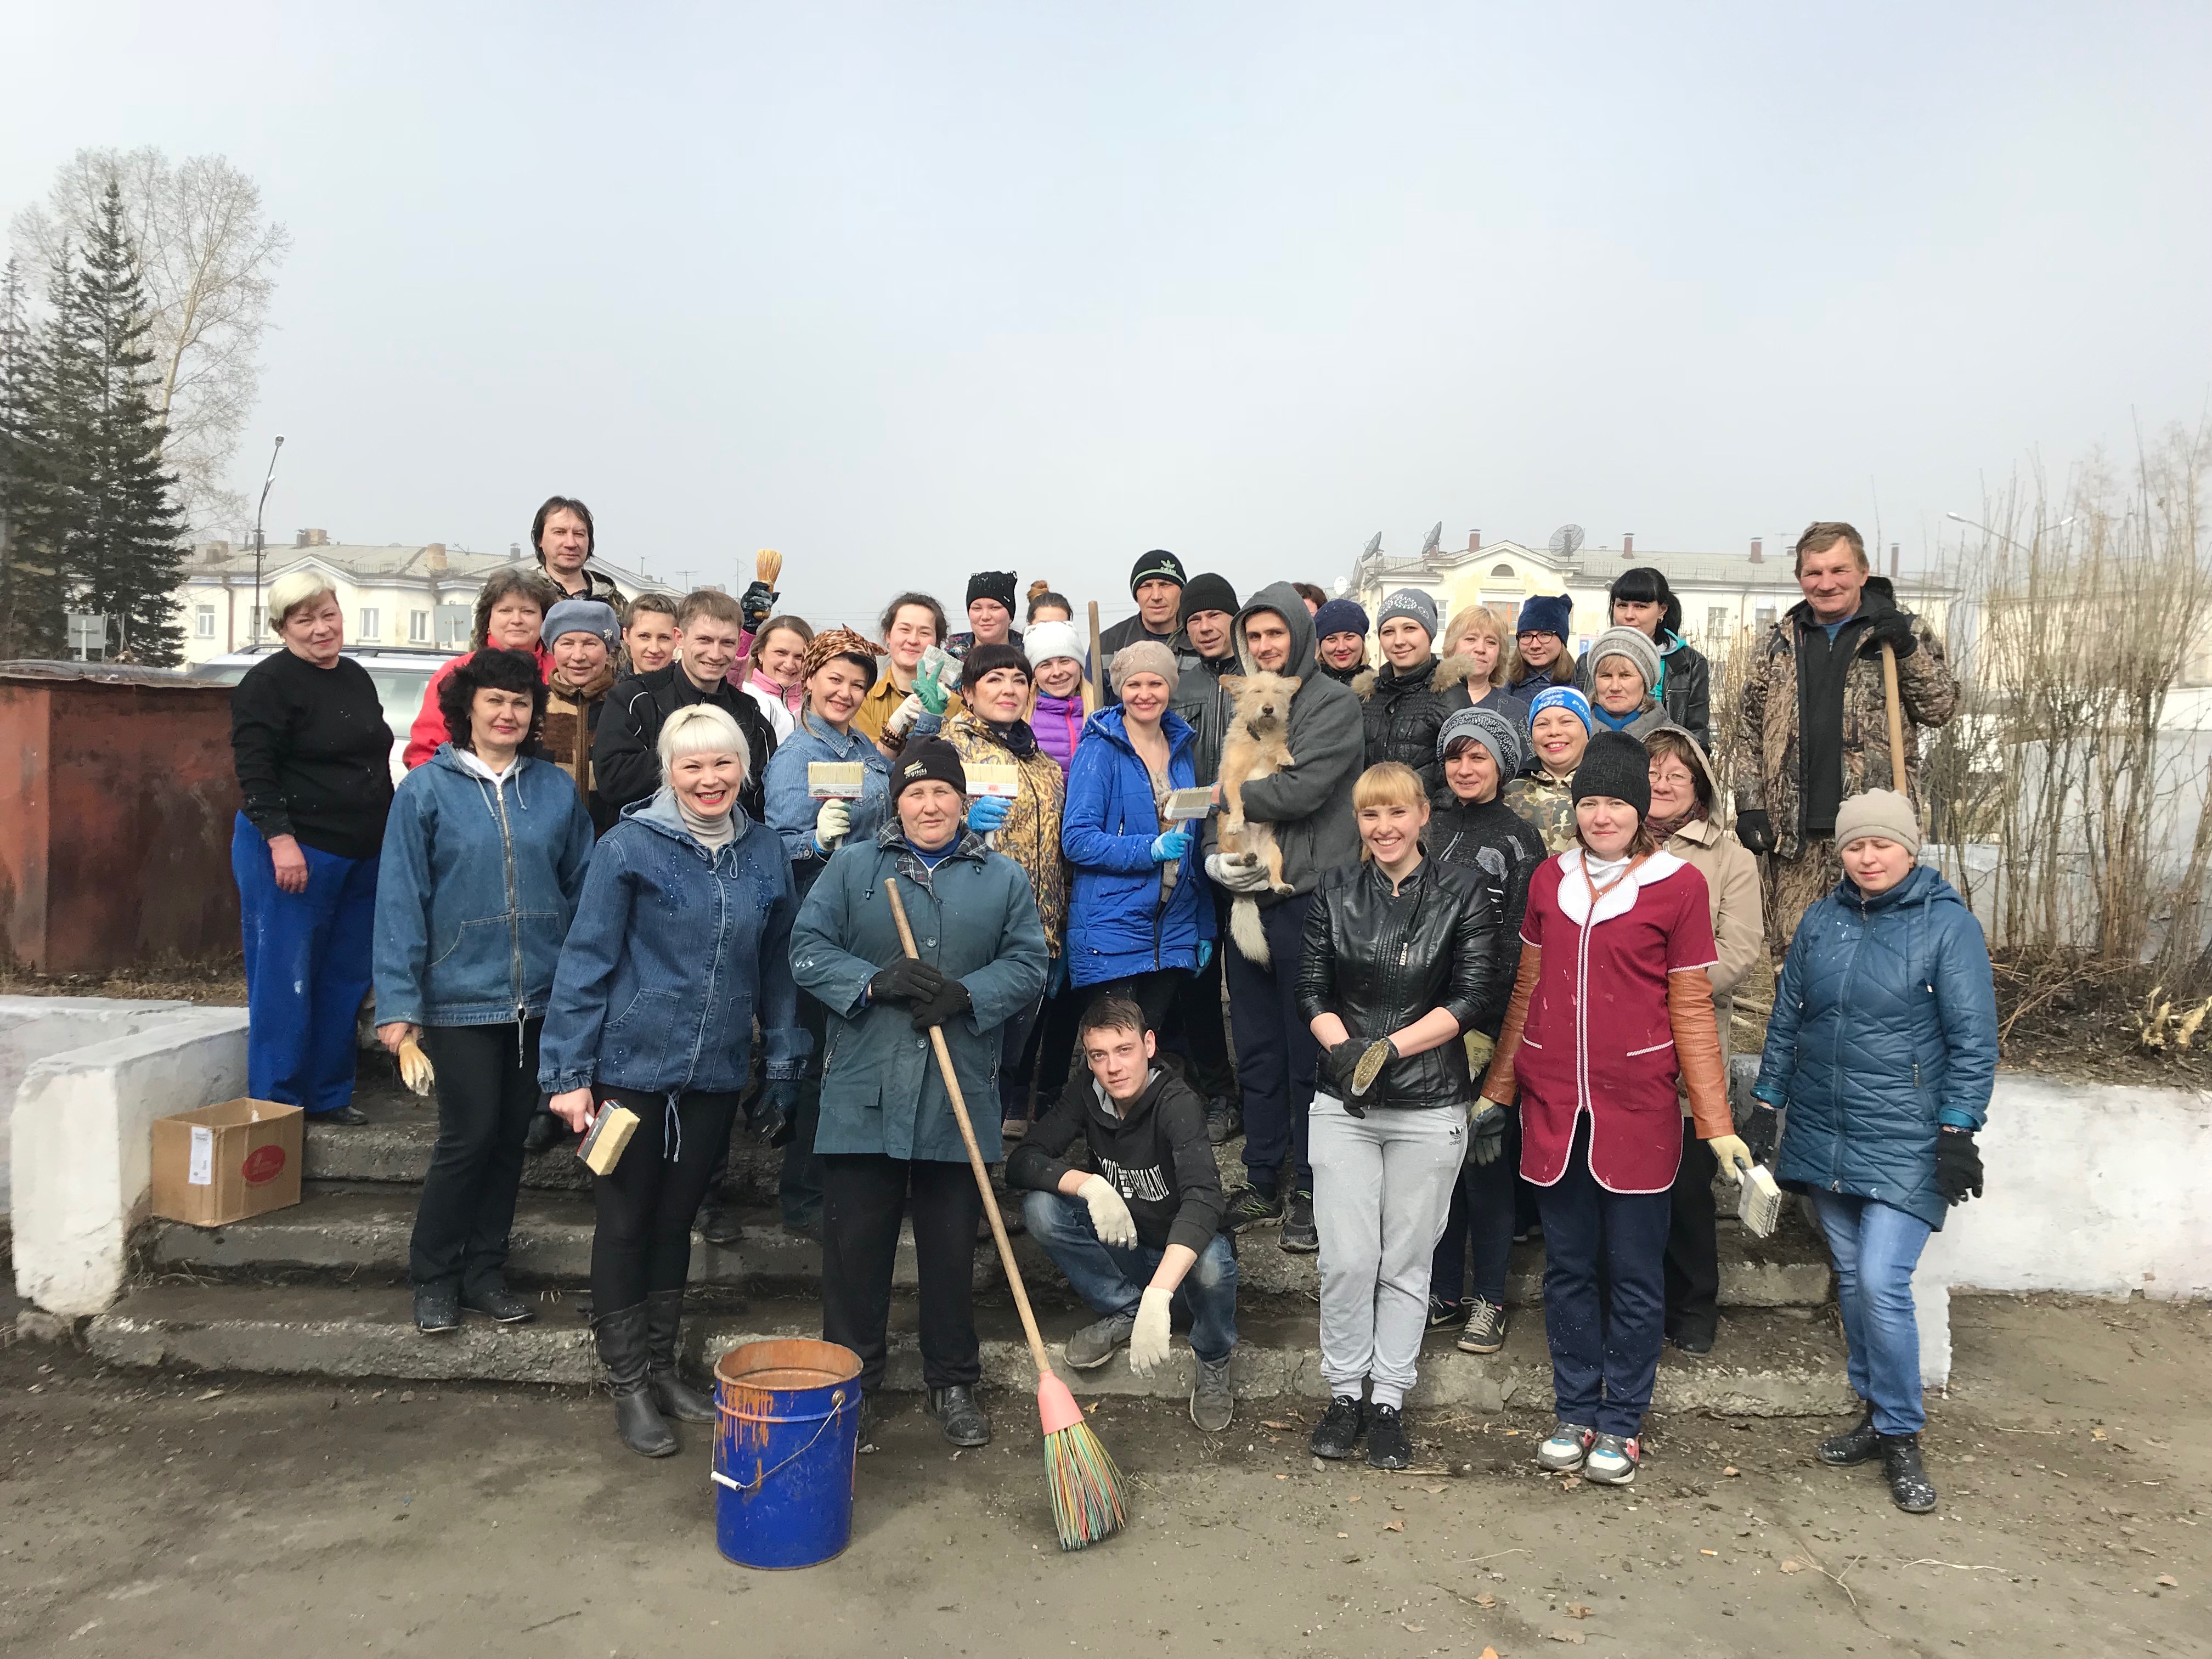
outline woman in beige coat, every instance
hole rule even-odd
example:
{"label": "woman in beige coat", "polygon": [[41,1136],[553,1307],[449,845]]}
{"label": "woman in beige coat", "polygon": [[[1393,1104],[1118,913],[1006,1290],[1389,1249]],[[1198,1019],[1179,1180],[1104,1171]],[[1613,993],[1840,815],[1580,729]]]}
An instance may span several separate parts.
{"label": "woman in beige coat", "polygon": [[[1650,827],[1665,851],[1695,866],[1705,878],[1718,960],[1709,974],[1724,1061],[1729,1052],[1734,991],[1756,963],[1763,947],[1764,910],[1757,860],[1717,817],[1717,793],[1707,757],[1686,731],[1670,725],[1650,732],[1643,739],[1650,758]],[[1718,1276],[1716,1211],[1711,1192],[1717,1161],[1692,1124],[1684,1103],[1684,1155],[1675,1180],[1665,1265],[1666,1337],[1686,1352],[1710,1352],[1717,1334]]]}

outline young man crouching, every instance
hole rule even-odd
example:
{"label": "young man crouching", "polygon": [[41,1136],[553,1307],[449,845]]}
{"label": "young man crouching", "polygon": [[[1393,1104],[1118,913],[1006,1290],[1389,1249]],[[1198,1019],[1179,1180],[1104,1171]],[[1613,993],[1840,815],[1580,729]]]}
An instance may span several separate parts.
{"label": "young man crouching", "polygon": [[[1103,1364],[1126,1342],[1133,1370],[1147,1374],[1169,1357],[1170,1309],[1179,1304],[1192,1320],[1191,1340],[1197,1363],[1188,1409],[1195,1425],[1211,1432],[1226,1429],[1234,1412],[1228,1372],[1234,1346],[1237,1266],[1229,1238],[1218,1230],[1224,1201],[1206,1121],[1206,1104],[1174,1074],[1154,1065],[1155,1039],[1136,1003],[1110,994],[1093,1001],[1079,1024],[1079,1041],[1095,1083],[1090,1089],[1071,1087],[1008,1158],[1005,1176],[1010,1188],[1028,1190],[1024,1209],[1029,1230],[1100,1319],[1073,1335],[1065,1352],[1070,1367],[1086,1370]],[[1066,1155],[1080,1139],[1097,1174],[1071,1165]]]}

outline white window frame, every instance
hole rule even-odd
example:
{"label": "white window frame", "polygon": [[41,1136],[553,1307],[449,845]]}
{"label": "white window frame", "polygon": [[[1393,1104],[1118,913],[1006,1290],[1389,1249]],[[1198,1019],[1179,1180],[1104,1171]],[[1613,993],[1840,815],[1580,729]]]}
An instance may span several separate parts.
{"label": "white window frame", "polygon": [[362,606],[359,611],[357,637],[364,641],[375,640],[380,637],[380,608],[374,606]]}
{"label": "white window frame", "polygon": [[195,637],[203,640],[212,640],[216,636],[216,610],[212,605],[199,605],[195,608]]}
{"label": "white window frame", "polygon": [[431,611],[412,609],[409,614],[409,627],[408,643],[416,645],[428,644],[430,641]]}

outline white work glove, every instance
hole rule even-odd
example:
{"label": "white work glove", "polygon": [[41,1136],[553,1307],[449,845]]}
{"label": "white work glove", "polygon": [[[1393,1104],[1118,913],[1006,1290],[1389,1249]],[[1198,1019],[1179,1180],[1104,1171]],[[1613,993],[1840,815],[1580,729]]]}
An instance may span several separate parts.
{"label": "white work glove", "polygon": [[818,813],[813,834],[816,850],[826,853],[850,833],[850,812],[848,805],[842,800],[831,799],[823,803]]}
{"label": "white work glove", "polygon": [[1747,1146],[1741,1138],[1732,1133],[1710,1138],[1705,1143],[1717,1158],[1721,1171],[1741,1182],[1743,1171],[1752,1168],[1753,1162]]}
{"label": "white work glove", "polygon": [[1170,1310],[1173,1292],[1158,1286],[1144,1290],[1129,1347],[1129,1363],[1132,1371],[1140,1376],[1148,1374],[1167,1361],[1170,1343]]}
{"label": "white work glove", "polygon": [[895,709],[886,722],[885,730],[890,735],[902,738],[910,731],[925,709],[923,702],[918,694],[910,692]]}
{"label": "white work glove", "polygon": [[1232,893],[1250,894],[1269,890],[1270,882],[1266,866],[1256,856],[1242,854],[1232,855],[1218,853],[1207,855],[1205,869],[1209,878]]}
{"label": "white work glove", "polygon": [[1131,1211],[1116,1189],[1103,1177],[1095,1174],[1085,1176],[1076,1193],[1088,1206],[1094,1229],[1102,1243],[1117,1249],[1133,1249],[1139,1238]]}

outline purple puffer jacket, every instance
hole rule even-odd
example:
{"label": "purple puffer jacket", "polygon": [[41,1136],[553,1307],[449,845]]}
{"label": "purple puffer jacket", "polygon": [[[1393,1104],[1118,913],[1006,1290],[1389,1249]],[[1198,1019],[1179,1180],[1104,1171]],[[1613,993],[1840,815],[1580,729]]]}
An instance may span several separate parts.
{"label": "purple puffer jacket", "polygon": [[1062,698],[1040,692],[1030,722],[1040,748],[1057,763],[1066,776],[1086,718],[1079,690],[1075,696]]}

